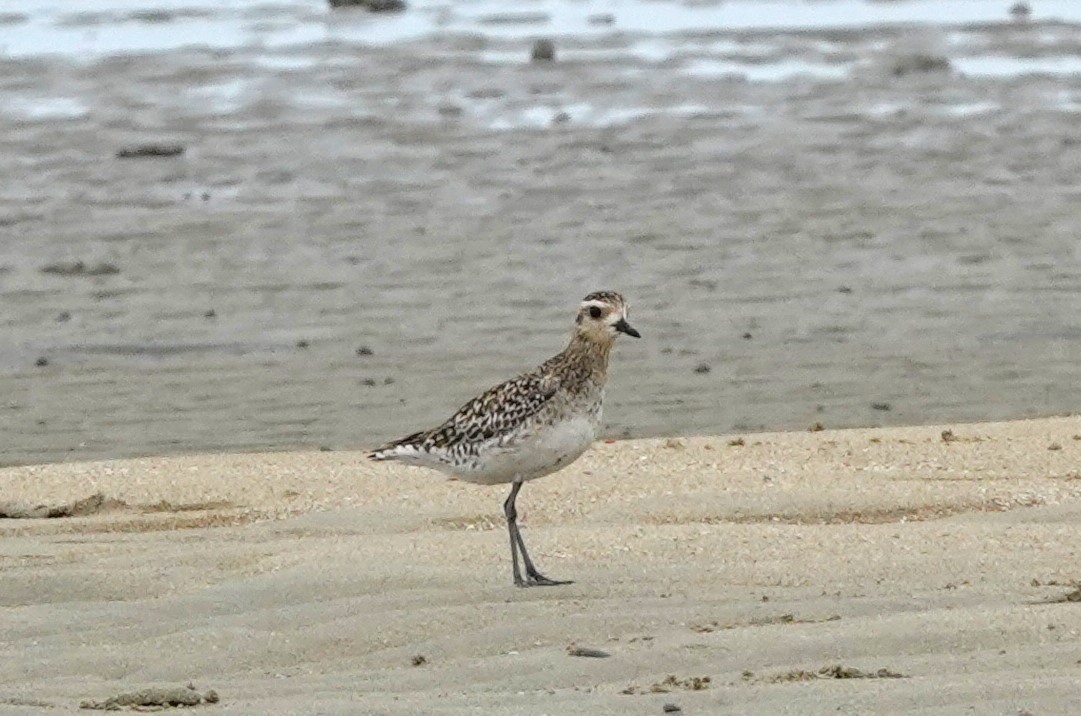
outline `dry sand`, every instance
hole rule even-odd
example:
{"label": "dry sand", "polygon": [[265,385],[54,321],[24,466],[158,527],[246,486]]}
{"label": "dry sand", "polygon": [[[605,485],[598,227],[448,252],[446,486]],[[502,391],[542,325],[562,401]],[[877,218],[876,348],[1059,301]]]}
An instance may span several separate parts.
{"label": "dry sand", "polygon": [[[1009,423],[794,433],[603,443],[562,473],[528,485],[520,501],[529,541],[544,572],[577,581],[567,587],[521,590],[512,586],[500,506],[504,490],[448,482],[427,471],[367,462],[358,452],[194,456],[9,468],[0,471],[7,513],[103,495],[82,505],[84,516],[0,520],[0,714],[55,713],[151,686],[213,688],[222,701],[199,710],[236,714],[659,714],[669,701],[691,714],[1064,714],[1081,700],[1081,605],[1065,600],[1078,576],[1077,523],[1081,516],[1081,417]],[[839,665],[831,674],[883,673],[876,679],[823,678],[818,670]],[[606,659],[570,655],[571,645],[608,652]]]}

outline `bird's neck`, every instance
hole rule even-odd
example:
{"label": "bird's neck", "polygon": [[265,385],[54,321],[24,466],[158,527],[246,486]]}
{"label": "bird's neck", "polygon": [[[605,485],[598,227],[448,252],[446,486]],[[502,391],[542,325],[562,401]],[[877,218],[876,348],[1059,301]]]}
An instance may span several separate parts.
{"label": "bird's neck", "polygon": [[612,341],[597,341],[586,335],[576,332],[572,337],[567,347],[560,355],[562,359],[571,370],[583,379],[591,379],[601,383],[605,382]]}

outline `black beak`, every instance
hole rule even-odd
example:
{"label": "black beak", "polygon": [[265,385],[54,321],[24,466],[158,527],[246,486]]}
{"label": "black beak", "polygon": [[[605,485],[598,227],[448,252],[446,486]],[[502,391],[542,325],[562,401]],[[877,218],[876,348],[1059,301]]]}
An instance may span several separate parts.
{"label": "black beak", "polygon": [[635,338],[640,338],[641,334],[628,323],[625,318],[619,320],[614,326],[617,332],[623,333]]}

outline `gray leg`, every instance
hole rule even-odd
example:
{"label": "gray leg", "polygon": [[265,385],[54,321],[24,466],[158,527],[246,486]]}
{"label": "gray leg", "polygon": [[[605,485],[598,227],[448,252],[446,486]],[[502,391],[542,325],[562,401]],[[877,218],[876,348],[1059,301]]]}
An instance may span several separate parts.
{"label": "gray leg", "polygon": [[[536,586],[552,586],[572,583],[568,581],[554,580],[546,577],[537,570],[529,556],[516,521],[517,516],[515,501],[522,484],[521,482],[514,482],[510,494],[504,504],[504,509],[507,521],[511,546],[514,583],[519,587]],[[518,554],[520,550],[526,574],[526,579],[522,578],[518,561]]]}
{"label": "gray leg", "polygon": [[518,538],[516,520],[517,515],[515,505],[515,499],[521,487],[521,482],[514,482],[511,492],[504,504],[504,510],[507,522],[510,540],[512,558],[513,576],[515,584],[519,586],[525,586],[520,573],[518,557]]}

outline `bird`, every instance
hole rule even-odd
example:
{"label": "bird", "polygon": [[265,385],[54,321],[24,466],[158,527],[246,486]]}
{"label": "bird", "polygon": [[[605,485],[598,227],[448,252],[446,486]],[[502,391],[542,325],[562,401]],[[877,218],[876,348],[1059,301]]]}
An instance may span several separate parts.
{"label": "bird", "polygon": [[[591,447],[601,423],[610,351],[620,334],[640,339],[641,335],[628,321],[628,303],[615,291],[596,291],[585,296],[578,307],[571,336],[564,350],[529,371],[493,387],[466,403],[442,424],[387,443],[367,454],[374,461],[392,461],[436,470],[467,482],[484,485],[512,484],[503,508],[509,534],[514,585],[523,587],[563,585],[572,581],[547,578],[537,569],[528,552],[517,523],[516,500],[524,482],[546,476],[569,465]],[[519,565],[519,553],[524,573]]]}

